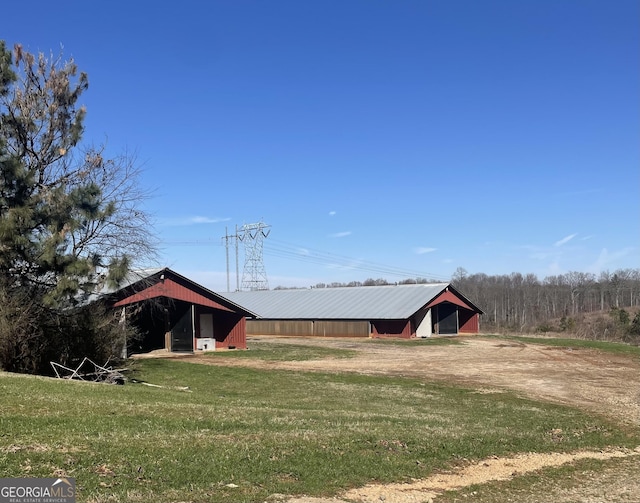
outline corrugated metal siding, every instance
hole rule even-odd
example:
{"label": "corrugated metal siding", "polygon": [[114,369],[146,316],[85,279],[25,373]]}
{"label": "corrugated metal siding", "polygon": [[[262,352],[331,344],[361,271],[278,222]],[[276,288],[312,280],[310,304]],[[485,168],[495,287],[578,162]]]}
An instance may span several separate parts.
{"label": "corrugated metal siding", "polygon": [[449,302],[458,306],[468,309],[473,310],[473,308],[453,293],[450,291],[443,291],[435,298],[430,302],[427,307],[431,307],[437,304],[444,302]]}
{"label": "corrugated metal siding", "polygon": [[298,320],[294,321],[288,320],[247,320],[247,333],[251,335],[274,335],[297,336],[313,336],[313,321],[304,321]]}
{"label": "corrugated metal siding", "polygon": [[166,279],[163,281],[152,285],[145,289],[115,303],[113,307],[118,307],[159,297],[165,297],[188,302],[199,305],[211,307],[228,312],[232,312],[232,310],[224,306],[177,283],[170,279]]}
{"label": "corrugated metal siding", "polygon": [[476,334],[479,332],[479,314],[464,310],[459,310],[459,333]]}
{"label": "corrugated metal siding", "polygon": [[370,337],[370,325],[368,321],[343,321],[321,320],[247,320],[247,333],[251,335],[311,336],[324,337]]}
{"label": "corrugated metal siding", "polygon": [[[216,340],[216,347],[233,347],[246,349],[246,323],[245,316],[255,316],[253,313],[215,293],[170,270],[165,268],[145,277],[138,277],[138,280],[112,294],[112,299],[118,299],[112,306],[117,307],[141,302],[144,307],[146,301],[153,299],[159,299],[158,305],[163,306],[167,315],[167,322],[173,327],[184,313],[185,309],[191,310],[196,306],[193,319],[195,336],[191,335],[190,340],[195,351],[197,344],[196,338],[200,335],[200,314],[211,313],[213,321],[213,335]],[[165,335],[165,347],[170,348],[172,338]],[[147,317],[154,314],[147,313]]]}
{"label": "corrugated metal siding", "polygon": [[372,337],[393,337],[410,338],[412,335],[412,326],[410,320],[376,320],[372,322]]}
{"label": "corrugated metal siding", "polygon": [[235,313],[218,312],[214,313],[213,325],[214,337],[216,340],[216,347],[221,348],[233,346],[237,348],[246,349],[246,319],[242,316]]}
{"label": "corrugated metal siding", "polygon": [[314,323],[314,335],[324,337],[370,337],[370,325],[368,321],[334,321],[316,320]]}
{"label": "corrugated metal siding", "polygon": [[216,347],[229,347],[233,346],[239,349],[247,349],[246,338],[246,319],[242,317],[237,320],[237,321],[232,327],[227,336],[223,341],[218,341],[216,338]]}

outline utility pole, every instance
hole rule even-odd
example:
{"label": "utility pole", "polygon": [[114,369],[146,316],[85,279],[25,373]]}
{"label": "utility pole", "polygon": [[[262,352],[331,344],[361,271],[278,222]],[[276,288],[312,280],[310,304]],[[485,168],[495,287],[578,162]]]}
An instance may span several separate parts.
{"label": "utility pole", "polygon": [[240,291],[239,274],[239,259],[238,228],[237,224],[236,223],[235,230],[235,249],[236,279],[236,291]]}
{"label": "utility pole", "polygon": [[235,235],[229,235],[227,226],[225,229],[225,235],[222,239],[225,241],[226,261],[227,292],[230,292],[230,272],[229,249],[229,241],[234,239],[235,245],[235,263],[236,269],[235,273],[236,277],[236,291],[239,291],[239,281],[238,258],[238,244],[239,238],[237,225],[235,226]]}
{"label": "utility pole", "polygon": [[225,240],[226,260],[226,271],[227,287],[226,291],[229,292],[230,290],[230,285],[229,262],[229,240],[232,236],[228,236],[228,229],[229,228],[225,227],[225,235],[223,239]]}

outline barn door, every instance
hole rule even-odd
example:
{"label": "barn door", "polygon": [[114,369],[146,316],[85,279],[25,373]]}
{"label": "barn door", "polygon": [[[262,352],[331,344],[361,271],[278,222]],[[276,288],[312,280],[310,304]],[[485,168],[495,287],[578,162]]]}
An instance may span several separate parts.
{"label": "barn door", "polygon": [[199,326],[200,330],[199,337],[202,338],[214,338],[213,313],[201,313],[199,317]]}
{"label": "barn door", "polygon": [[194,312],[194,306],[191,306],[183,315],[174,326],[171,331],[171,351],[178,352],[187,351],[192,352],[194,348],[194,325],[193,320]]}
{"label": "barn door", "polygon": [[454,304],[448,303],[438,304],[437,309],[438,329],[437,333],[441,335],[456,335],[458,332],[458,309]]}

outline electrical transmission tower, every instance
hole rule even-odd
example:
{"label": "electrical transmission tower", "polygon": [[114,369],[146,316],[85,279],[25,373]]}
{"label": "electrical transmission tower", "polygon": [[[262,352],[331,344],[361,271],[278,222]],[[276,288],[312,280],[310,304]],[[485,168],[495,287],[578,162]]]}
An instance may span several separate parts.
{"label": "electrical transmission tower", "polygon": [[229,260],[229,241],[232,240],[235,242],[235,254],[236,276],[236,291],[239,291],[238,259],[238,229],[236,224],[236,231],[234,235],[229,235],[227,228],[225,226],[225,236],[221,239],[223,239],[225,243],[226,253],[226,264],[227,292],[230,292],[230,283]]}
{"label": "electrical transmission tower", "polygon": [[258,223],[243,225],[236,233],[238,240],[244,244],[245,256],[241,290],[268,290],[269,287],[263,260],[263,240],[269,236],[271,226],[260,222]]}

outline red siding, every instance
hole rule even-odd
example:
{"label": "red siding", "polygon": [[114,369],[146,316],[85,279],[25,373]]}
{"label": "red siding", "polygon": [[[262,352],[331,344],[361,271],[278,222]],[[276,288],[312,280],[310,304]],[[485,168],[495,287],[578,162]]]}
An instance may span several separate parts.
{"label": "red siding", "polygon": [[[193,351],[197,350],[197,338],[200,334],[199,314],[208,313],[213,314],[213,332],[216,348],[225,348],[232,347],[240,349],[246,349],[246,311],[239,309],[240,312],[221,303],[216,300],[217,296],[213,292],[209,292],[204,288],[183,278],[168,269],[158,278],[149,279],[147,284],[141,283],[143,289],[129,295],[112,304],[115,308],[135,303],[143,303],[151,299],[170,299],[177,302],[161,302],[170,309],[175,310],[179,308],[184,311],[185,304],[196,307],[196,311],[193,344]],[[177,319],[171,321],[169,329],[173,330]],[[165,333],[165,347],[167,347],[166,335]],[[167,337],[171,342],[171,336]],[[121,293],[126,294],[126,290]],[[151,313],[147,313],[148,318]]]}
{"label": "red siding", "polygon": [[379,337],[390,337],[411,338],[412,334],[411,324],[410,320],[376,320],[371,322],[372,328],[372,337],[376,338]]}
{"label": "red siding", "polygon": [[479,332],[479,314],[476,309],[468,304],[462,299],[448,289],[439,295],[426,306],[432,308],[433,307],[444,302],[449,302],[463,309],[458,309],[459,333],[476,334]]}
{"label": "red siding", "polygon": [[115,303],[113,307],[119,307],[130,304],[159,297],[165,297],[185,301],[191,303],[210,307],[229,312],[233,312],[232,310],[175,282],[168,278],[143,290],[121,300]]}
{"label": "red siding", "polygon": [[439,295],[426,306],[431,307],[446,301],[465,308],[475,312],[475,309],[469,305],[449,290],[446,290]]}
{"label": "red siding", "polygon": [[479,333],[479,314],[466,311],[459,310],[459,333],[475,334]]}
{"label": "red siding", "polygon": [[216,336],[216,348],[225,348],[234,347],[240,349],[247,349],[246,340],[246,320],[243,316],[233,322],[230,326],[226,336],[222,341],[220,337]]}

